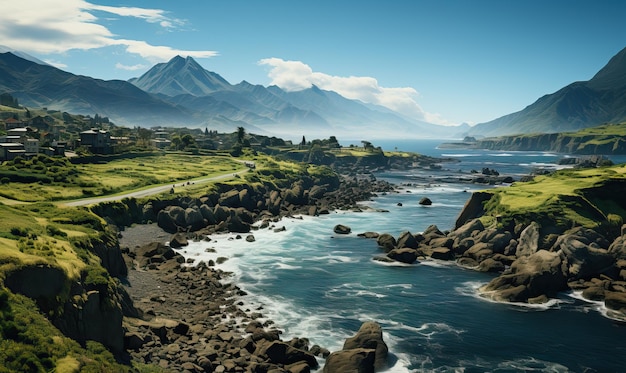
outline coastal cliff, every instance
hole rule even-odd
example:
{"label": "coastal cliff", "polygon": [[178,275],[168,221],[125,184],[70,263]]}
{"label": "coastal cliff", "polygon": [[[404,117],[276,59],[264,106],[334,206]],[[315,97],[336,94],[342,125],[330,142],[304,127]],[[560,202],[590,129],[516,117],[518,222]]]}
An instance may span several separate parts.
{"label": "coastal cliff", "polygon": [[452,231],[443,232],[433,225],[423,232],[414,234],[406,232],[396,239],[385,234],[378,236],[378,244],[387,254],[378,260],[396,260],[408,262],[428,258],[456,261],[459,266],[479,271],[498,273],[497,277],[478,289],[483,297],[503,302],[546,303],[561,292],[570,290],[580,292],[587,300],[604,302],[610,317],[626,320],[626,227],[622,222],[626,211],[626,199],[623,194],[626,181],[623,165],[606,168],[562,171],[550,176],[539,177],[532,181],[516,183],[509,187],[477,192],[468,200]]}
{"label": "coastal cliff", "polygon": [[482,139],[469,143],[464,143],[466,147],[481,149],[512,151],[538,151],[585,155],[605,155],[609,154],[618,155],[626,154],[626,141],[624,137],[626,129],[626,123],[612,124],[589,128],[576,132],[530,134],[496,137]]}

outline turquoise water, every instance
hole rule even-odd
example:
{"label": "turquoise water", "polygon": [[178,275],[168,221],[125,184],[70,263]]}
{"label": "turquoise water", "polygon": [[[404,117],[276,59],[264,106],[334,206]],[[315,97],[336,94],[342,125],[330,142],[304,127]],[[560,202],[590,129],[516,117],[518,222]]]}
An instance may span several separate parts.
{"label": "turquoise water", "polygon": [[[299,335],[332,350],[340,349],[345,338],[354,334],[364,320],[375,320],[381,324],[393,358],[389,372],[510,372],[527,371],[550,372],[585,371],[611,372],[624,371],[626,347],[626,326],[604,317],[601,304],[580,301],[575,294],[567,294],[546,306],[526,307],[488,302],[475,294],[477,287],[489,281],[493,276],[462,269],[452,263],[431,261],[410,265],[387,265],[371,259],[380,253],[375,241],[357,237],[356,233],[368,231],[387,232],[396,236],[403,231],[420,232],[433,223],[443,230],[451,228],[474,186],[425,182],[414,173],[389,172],[377,176],[401,184],[412,183],[400,192],[380,196],[364,204],[389,212],[340,212],[315,218],[285,219],[275,225],[287,227],[285,232],[276,233],[270,229],[254,232],[257,241],[250,243],[227,236],[218,236],[211,242],[195,243],[185,250],[186,255],[202,261],[222,256],[230,258],[220,267],[235,272],[237,284],[249,293],[247,308],[258,309],[284,331],[283,340]],[[539,165],[548,166],[562,156],[544,153],[512,153],[448,151],[435,149],[436,142],[426,141],[411,145],[413,150],[431,155],[452,154],[461,162],[445,166],[442,173],[457,174],[487,164],[503,173],[522,174]],[[352,227],[353,235],[335,236],[332,229],[337,223]],[[430,207],[420,206],[417,202],[426,195],[434,202]],[[216,253],[205,253],[206,248],[215,248]]]}

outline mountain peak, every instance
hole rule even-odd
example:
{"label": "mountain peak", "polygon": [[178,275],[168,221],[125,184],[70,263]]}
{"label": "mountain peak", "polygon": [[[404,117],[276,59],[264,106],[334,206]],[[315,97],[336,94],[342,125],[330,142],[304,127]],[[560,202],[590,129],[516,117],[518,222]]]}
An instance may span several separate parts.
{"label": "mountain peak", "polygon": [[605,89],[609,87],[626,87],[626,48],[624,48],[613,57],[609,61],[601,70],[596,73],[592,79],[588,82],[590,87],[596,89]]}
{"label": "mountain peak", "polygon": [[178,95],[187,94],[200,97],[205,96],[215,91],[231,89],[231,84],[217,74],[206,70],[200,65],[190,56],[184,57],[177,55],[166,63],[157,64],[139,78],[129,80],[138,87],[148,92],[162,94],[173,97]]}

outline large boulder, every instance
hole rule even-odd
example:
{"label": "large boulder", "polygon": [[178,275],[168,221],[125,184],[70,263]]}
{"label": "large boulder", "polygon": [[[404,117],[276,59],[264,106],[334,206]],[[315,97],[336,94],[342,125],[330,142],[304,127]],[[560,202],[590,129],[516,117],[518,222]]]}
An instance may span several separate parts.
{"label": "large boulder", "polygon": [[413,264],[417,260],[418,254],[417,250],[410,248],[400,248],[394,249],[387,253],[387,257],[388,257],[396,261],[408,264]]}
{"label": "large boulder", "polygon": [[375,350],[371,349],[361,349],[343,350],[337,351],[330,354],[327,359],[323,369],[323,373],[374,373],[375,369],[374,365],[375,361]]}
{"label": "large boulder", "polygon": [[516,257],[529,256],[535,253],[539,248],[540,231],[540,227],[538,223],[533,222],[527,226],[520,234],[517,247],[515,253]]}
{"label": "large boulder", "polygon": [[169,233],[173,233],[177,232],[181,228],[186,228],[185,209],[179,206],[168,206],[158,212],[157,218],[157,222],[158,226],[164,230]]}
{"label": "large boulder", "polygon": [[395,238],[391,235],[387,233],[383,233],[378,236],[377,241],[378,246],[382,248],[385,252],[388,252],[392,250],[396,247],[396,242]]}
{"label": "large boulder", "polygon": [[185,226],[188,227],[191,231],[195,231],[205,227],[205,221],[200,209],[196,206],[185,209]]}
{"label": "large boulder", "polygon": [[482,294],[498,301],[513,302],[526,302],[531,298],[536,298],[541,296],[550,297],[555,297],[557,292],[567,289],[567,281],[565,264],[561,253],[551,252],[544,250],[539,250],[535,254],[517,259],[511,266],[509,273],[505,273],[494,279],[487,284],[480,288]]}
{"label": "large boulder", "polygon": [[383,339],[383,334],[381,326],[377,323],[372,321],[367,321],[362,324],[356,335],[347,339],[344,344],[343,350],[364,349],[371,349],[375,351],[375,361],[374,365],[377,370],[382,370],[387,368],[388,364],[388,347]]}
{"label": "large boulder", "polygon": [[417,249],[419,244],[417,240],[414,235],[407,231],[406,231],[402,233],[401,233],[397,240],[396,245],[397,248],[406,248]]}
{"label": "large boulder", "polygon": [[603,237],[593,230],[582,228],[577,228],[570,232],[562,235],[558,238],[553,247],[553,250],[557,249],[564,255],[567,268],[567,275],[570,280],[587,279],[594,277],[613,268],[616,259],[605,249],[599,246],[597,242],[606,244]]}

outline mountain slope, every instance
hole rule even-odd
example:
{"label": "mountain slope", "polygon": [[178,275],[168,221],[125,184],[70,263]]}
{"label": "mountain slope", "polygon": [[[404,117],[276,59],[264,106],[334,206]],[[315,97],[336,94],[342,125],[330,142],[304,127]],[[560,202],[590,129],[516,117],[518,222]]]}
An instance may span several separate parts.
{"label": "mountain slope", "polygon": [[184,58],[180,56],[176,56],[166,63],[160,63],[156,65],[140,77],[128,81],[147,92],[163,94],[169,96],[175,96],[183,94],[190,94],[196,96],[203,96],[216,91],[231,89],[231,85],[219,75],[208,71],[203,68],[191,57]]}
{"label": "mountain slope", "polygon": [[388,109],[377,107],[343,97],[335,92],[322,90],[314,86],[308,89],[295,92],[287,92],[275,86],[267,87],[251,84],[245,81],[233,86],[216,73],[205,70],[191,58],[176,57],[165,63],[156,65],[140,77],[129,81],[139,87],[177,106],[183,106],[196,113],[196,118],[203,120],[207,127],[230,124],[254,126],[265,132],[283,135],[348,136],[391,137],[401,138],[408,137],[449,137],[450,128],[404,118]]}
{"label": "mountain slope", "polygon": [[108,117],[117,124],[135,126],[171,125],[175,123],[191,123],[191,114],[186,110],[164,102],[127,82],[119,80],[106,81],[72,74],[47,65],[41,65],[21,58],[11,53],[1,53],[0,58],[0,91],[6,92],[18,98],[20,103],[25,106],[46,107],[57,110],[89,115],[97,114]]}
{"label": "mountain slope", "polygon": [[521,111],[507,115],[485,123],[479,124],[470,129],[468,135],[497,136],[524,133],[551,133],[577,130],[598,125],[609,122],[616,123],[626,120],[626,47],[610,60],[593,78],[588,81],[573,83],[552,94],[545,95]]}

